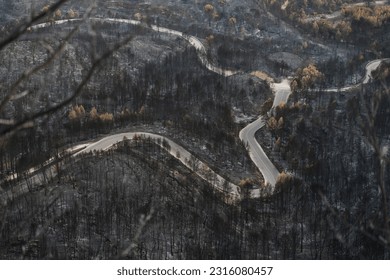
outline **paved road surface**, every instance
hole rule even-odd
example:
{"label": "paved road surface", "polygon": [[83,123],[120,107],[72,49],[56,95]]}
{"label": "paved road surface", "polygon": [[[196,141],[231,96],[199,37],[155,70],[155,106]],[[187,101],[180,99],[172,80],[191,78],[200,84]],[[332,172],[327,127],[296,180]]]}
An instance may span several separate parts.
{"label": "paved road surface", "polygon": [[[103,151],[124,140],[125,138],[132,139],[136,136],[144,138],[149,138],[166,150],[174,157],[181,161],[186,166],[211,184],[219,191],[228,193],[232,199],[238,199],[240,196],[240,190],[238,186],[226,181],[226,180],[215,172],[204,163],[198,159],[183,147],[166,137],[157,134],[142,132],[130,132],[128,133],[122,133],[108,136],[94,143],[87,144],[84,149],[73,155],[76,156],[95,151]],[[169,146],[163,144],[164,139]]]}
{"label": "paved road surface", "polygon": [[[240,190],[238,186],[228,182],[223,178],[212,170],[204,163],[195,158],[192,154],[179,145],[167,138],[156,134],[141,132],[135,133],[124,133],[108,136],[94,143],[86,144],[83,150],[74,155],[78,155],[96,150],[107,150],[115,144],[121,141],[126,137],[132,139],[136,134],[145,137],[149,137],[157,143],[159,138],[160,144],[164,138],[171,148],[168,149],[162,145],[170,154],[178,159],[185,165],[211,184],[219,191],[228,192],[233,200],[240,198]],[[255,133],[265,125],[263,117],[259,117],[256,121],[252,122],[240,131],[239,136],[248,149],[249,155],[262,174],[266,183],[274,187],[279,176],[279,172],[267,156],[260,145],[256,140]],[[223,69],[216,66],[208,60],[206,49],[200,40],[196,37],[183,34],[182,32],[154,25],[149,27],[156,31],[182,37],[187,40],[190,44],[196,48],[199,58],[206,68],[218,74],[225,76],[229,76],[239,73],[235,71]],[[291,90],[288,79],[284,79],[279,83],[272,83],[271,87],[276,95],[273,103],[273,107],[277,106],[283,102],[287,102],[288,98],[291,93]],[[135,25],[141,25],[140,21],[126,19],[106,18],[92,18],[93,21],[117,22]],[[367,64],[366,69],[366,74],[362,82],[364,84],[370,81],[372,71],[376,69],[382,60],[376,60]],[[31,27],[32,30],[47,27],[53,25],[58,25],[70,22],[82,21],[80,19],[71,19],[67,20],[60,20],[53,23],[43,23]],[[336,90],[341,91],[347,90],[355,86],[349,86]],[[31,180],[39,180],[39,175],[35,175]],[[330,89],[327,91],[334,91],[337,89]],[[255,197],[258,192],[253,192]]]}
{"label": "paved road surface", "polygon": [[261,128],[265,125],[263,117],[259,117],[257,120],[251,123],[240,131],[239,137],[247,146],[249,154],[252,160],[258,168],[262,174],[265,180],[265,183],[267,183],[274,187],[276,183],[277,177],[279,176],[279,172],[267,156],[260,145],[255,138],[255,133]]}

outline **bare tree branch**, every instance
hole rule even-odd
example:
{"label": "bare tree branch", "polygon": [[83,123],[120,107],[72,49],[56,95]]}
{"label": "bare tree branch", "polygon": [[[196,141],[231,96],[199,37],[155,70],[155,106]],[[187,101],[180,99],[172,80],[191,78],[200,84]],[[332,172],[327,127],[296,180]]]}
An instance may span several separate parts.
{"label": "bare tree branch", "polygon": [[[47,67],[60,56],[69,41],[79,29],[79,26],[77,26],[67,35],[63,42],[46,61],[39,65],[34,68],[26,70],[19,78],[11,87],[9,93],[1,100],[0,105],[0,113],[4,108],[4,107],[10,100],[14,100],[20,98],[20,97],[16,96],[16,92],[17,88],[21,85],[21,83],[29,78],[36,73],[46,68]],[[21,94],[21,97],[25,96]]]}
{"label": "bare tree branch", "polygon": [[9,101],[18,99],[27,95],[29,91],[24,92],[19,95],[16,94],[16,89],[20,86],[22,82],[28,79],[33,75],[49,66],[53,62],[62,54],[66,46],[70,40],[76,33],[80,29],[80,25],[89,17],[93,9],[93,5],[87,9],[85,14],[82,19],[80,19],[79,23],[67,35],[63,40],[59,47],[55,51],[48,44],[46,48],[47,48],[51,54],[49,58],[41,64],[31,69],[25,71],[19,78],[11,87],[8,94],[1,100],[0,105],[0,113],[4,108],[4,107]]}
{"label": "bare tree branch", "polygon": [[147,226],[148,222],[152,219],[155,212],[155,210],[153,206],[152,206],[147,215],[142,214],[139,219],[139,226],[133,239],[131,243],[127,248],[122,251],[119,257],[129,257],[133,251],[136,247],[138,243],[140,237],[142,233],[144,228]]}
{"label": "bare tree branch", "polygon": [[55,106],[46,109],[22,120],[17,122],[13,125],[9,127],[2,131],[2,135],[0,135],[0,140],[1,140],[10,136],[16,132],[27,127],[30,127],[37,119],[48,116],[56,112],[62,108],[66,106],[71,104],[82,92],[84,88],[90,80],[98,67],[108,58],[116,51],[129,42],[132,38],[132,35],[124,40],[118,43],[112,48],[104,53],[94,62],[86,75],[78,86],[74,93],[69,97]]}
{"label": "bare tree branch", "polygon": [[0,50],[1,50],[9,44],[16,40],[27,31],[29,27],[30,27],[35,23],[42,19],[48,15],[53,13],[61,6],[69,0],[58,0],[58,1],[51,5],[49,8],[42,11],[41,12],[34,16],[28,21],[18,26],[7,38],[0,42]]}

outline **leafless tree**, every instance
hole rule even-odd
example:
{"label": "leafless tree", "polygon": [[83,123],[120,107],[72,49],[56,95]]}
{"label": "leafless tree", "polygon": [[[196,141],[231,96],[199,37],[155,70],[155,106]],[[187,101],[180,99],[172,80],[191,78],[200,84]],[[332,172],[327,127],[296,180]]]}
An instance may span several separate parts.
{"label": "leafless tree", "polygon": [[[91,4],[85,11],[83,16],[72,21],[71,29],[61,36],[56,33],[49,30],[45,31],[45,38],[40,41],[41,45],[45,48],[47,54],[43,59],[31,66],[27,65],[11,82],[4,86],[0,85],[0,148],[6,147],[9,143],[12,136],[18,135],[24,130],[28,128],[33,130],[37,128],[41,120],[49,118],[73,105],[76,100],[83,92],[104,62],[112,56],[112,54],[128,43],[131,39],[131,35],[122,39],[108,47],[102,52],[97,54],[95,46],[96,40],[91,40],[90,55],[91,59],[84,67],[82,76],[73,91],[69,92],[65,97],[52,103],[48,103],[44,106],[31,112],[26,108],[22,107],[11,114],[6,112],[6,108],[16,102],[31,100],[39,97],[35,89],[23,89],[27,82],[35,77],[39,77],[39,86],[45,93],[49,95],[52,87],[48,85],[45,79],[40,79],[44,72],[60,60],[68,45],[72,45],[72,40],[80,33],[82,25],[86,25],[83,30],[88,30],[93,39],[98,35],[92,24],[92,15],[95,9],[95,5]],[[70,0],[56,0],[53,4],[30,16],[12,30],[9,31],[7,35],[0,37],[0,52],[6,53],[11,52],[10,47],[15,44],[18,44],[20,40],[27,36],[36,32],[39,39],[39,33],[34,27],[38,24],[43,25],[48,24],[48,28],[52,23],[50,17]],[[8,201],[14,199],[4,197],[3,186],[0,186],[1,195],[0,206],[0,216],[5,219],[8,214]],[[45,232],[45,227],[34,237],[37,238]],[[4,223],[0,221],[0,230],[4,227]],[[17,188],[15,188],[15,197],[18,196]],[[47,43],[47,39],[55,44]],[[25,193],[22,190],[19,194]],[[52,83],[57,83],[54,79]]]}
{"label": "leafless tree", "polygon": [[375,91],[371,100],[367,105],[365,112],[358,117],[361,128],[368,143],[374,151],[377,158],[379,169],[378,176],[381,211],[383,226],[380,230],[383,233],[377,238],[387,247],[386,258],[390,258],[390,226],[388,192],[388,186],[386,186],[386,173],[390,159],[389,158],[389,147],[385,145],[378,135],[377,131],[378,127],[377,123],[380,112],[380,107],[383,102],[390,99],[390,90],[383,77],[379,77],[381,84],[381,88]]}
{"label": "leafless tree", "polygon": [[[27,114],[23,118],[19,119],[15,117],[7,118],[0,118],[0,124],[5,128],[0,131],[0,140],[4,140],[17,132],[26,128],[30,128],[34,126],[38,120],[49,116],[72,104],[76,98],[80,96],[97,70],[102,64],[106,60],[116,51],[130,41],[132,37],[128,37],[123,40],[115,44],[100,55],[91,54],[92,60],[84,75],[74,91],[67,97],[56,104],[42,109],[36,112]],[[43,43],[49,54],[40,64],[24,70],[15,81],[7,88],[2,90],[3,94],[0,97],[0,117],[6,105],[15,100],[21,100],[28,96],[32,96],[34,92],[25,91],[19,92],[21,84],[29,79],[34,75],[47,68],[55,62],[59,58],[70,41],[79,30],[81,23],[89,23],[89,18],[94,9],[93,4],[88,7],[83,17],[76,21],[75,26],[64,38],[60,39],[60,44],[54,50],[49,44]],[[5,37],[0,43],[0,52],[29,32],[34,32],[33,26],[40,22],[49,22],[49,17],[69,0],[59,0],[34,15],[33,15],[18,26]],[[96,37],[96,32],[90,32],[92,36]],[[95,49],[91,46],[91,53]],[[51,36],[55,38],[55,33]],[[92,43],[96,43],[94,39]],[[94,30],[90,27],[89,30]],[[45,87],[45,85],[40,86]]]}

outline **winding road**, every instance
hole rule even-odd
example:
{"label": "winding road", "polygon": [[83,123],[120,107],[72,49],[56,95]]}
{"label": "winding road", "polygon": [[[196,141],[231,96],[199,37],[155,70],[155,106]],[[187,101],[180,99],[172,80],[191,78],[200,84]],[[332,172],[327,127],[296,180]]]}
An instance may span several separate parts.
{"label": "winding road", "polygon": [[379,66],[381,62],[385,61],[389,61],[389,58],[382,58],[384,59],[379,59],[373,60],[367,63],[365,69],[365,75],[362,79],[361,82],[353,85],[346,86],[339,88],[329,88],[321,91],[330,92],[345,92],[358,87],[362,84],[366,84],[372,81],[372,72],[376,70]]}
{"label": "winding road", "polygon": [[[257,141],[255,137],[256,132],[264,126],[265,122],[263,117],[259,115],[259,118],[253,122],[249,124],[240,131],[239,136],[242,142],[247,146],[248,152],[251,158],[254,163],[258,168],[262,174],[265,180],[265,184],[269,184],[273,190],[276,184],[278,176],[281,175],[277,169],[265,153],[261,146]],[[288,97],[290,96],[291,92],[290,84],[288,79],[283,79],[280,83],[276,83],[272,82],[271,87],[275,95],[272,108],[274,108],[283,103],[287,103]]]}
{"label": "winding road", "polygon": [[122,133],[108,136],[96,142],[85,145],[82,150],[72,155],[75,156],[96,151],[102,151],[106,150],[125,139],[136,139],[140,137],[144,139],[149,139],[156,143],[161,147],[166,150],[174,157],[178,159],[183,164],[196,173],[202,178],[209,182],[215,189],[228,195],[230,199],[236,200],[240,198],[240,188],[236,185],[229,182],[215,172],[206,164],[198,159],[192,154],[180,145],[166,137],[157,134],[145,132],[131,132],[127,133]]}
{"label": "winding road", "polygon": [[[201,161],[184,148],[168,138],[157,134],[142,132],[130,132],[111,135],[97,141],[87,144],[78,145],[69,149],[68,152],[80,150],[72,155],[77,156],[90,152],[106,150],[127,138],[132,139],[139,136],[145,138],[149,138],[166,150],[174,157],[181,161],[182,163],[212,185],[216,190],[226,193],[228,201],[236,201],[241,199],[240,187],[227,181],[215,172],[205,163]],[[255,133],[265,125],[264,119],[261,115],[257,120],[249,124],[240,131],[239,137],[246,146],[249,154],[252,160],[263,176],[266,183],[272,187],[271,193],[272,193],[280,173],[265,153],[255,137]],[[193,36],[183,34],[182,32],[154,25],[148,27],[155,31],[181,37],[188,41],[197,51],[198,56],[203,65],[211,71],[226,77],[239,73],[240,72],[221,68],[209,61],[205,47],[199,39]],[[270,82],[275,95],[273,107],[275,107],[282,103],[286,103],[291,92],[288,78],[278,83]],[[112,22],[129,24],[134,25],[141,25],[140,21],[126,19],[104,18],[91,18],[92,21]],[[378,59],[367,64],[366,69],[366,74],[362,82],[364,84],[370,81],[372,71],[378,67],[383,59]],[[54,25],[58,25],[73,22],[82,21],[82,19],[70,19],[66,20],[59,20],[54,22],[38,24],[30,28],[33,30],[44,28]],[[24,190],[26,191],[26,186],[21,186],[22,190],[10,190],[6,193],[6,197]],[[356,85],[340,88],[336,91],[345,91],[357,86]],[[259,190],[255,190],[251,194],[253,198],[261,195]],[[39,180],[39,175],[35,175],[30,180]],[[55,159],[51,159],[47,163],[48,166]],[[336,89],[328,89],[329,92],[336,90]],[[33,173],[36,168],[30,171]],[[16,177],[11,175],[12,179]]]}
{"label": "winding road", "polygon": [[265,125],[264,119],[260,116],[258,119],[248,125],[240,131],[239,136],[246,146],[249,154],[252,160],[258,168],[264,177],[265,183],[270,185],[273,187],[275,186],[279,172],[267,156],[262,148],[255,138],[255,133],[261,128]]}
{"label": "winding road", "polygon": [[[209,70],[213,72],[226,77],[234,75],[239,72],[226,69],[221,68],[217,66],[210,62],[207,56],[207,52],[205,47],[201,41],[197,38],[193,36],[184,34],[182,32],[155,25],[145,26],[143,27],[149,28],[156,32],[168,34],[180,37],[188,41],[197,51],[198,56],[203,65]],[[96,22],[108,22],[121,23],[133,25],[142,25],[141,21],[127,19],[107,18],[98,18],[94,17],[88,19]],[[31,27],[31,30],[35,30],[44,28],[55,25],[60,25],[72,22],[80,22],[84,19],[76,19],[58,20],[53,22],[47,23],[42,23]]]}

